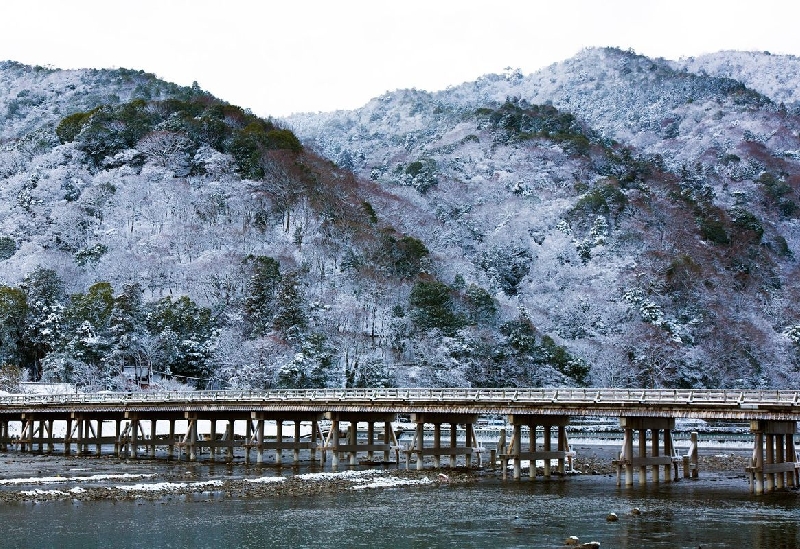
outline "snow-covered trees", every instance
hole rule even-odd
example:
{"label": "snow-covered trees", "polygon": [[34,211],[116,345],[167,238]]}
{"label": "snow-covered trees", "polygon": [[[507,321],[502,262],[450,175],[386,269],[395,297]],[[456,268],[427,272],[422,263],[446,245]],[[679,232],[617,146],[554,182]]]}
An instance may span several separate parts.
{"label": "snow-covered trees", "polygon": [[305,136],[305,148],[289,130],[195,89],[177,88],[142,73],[37,71],[0,63],[0,109],[11,106],[0,134],[0,362],[41,376],[91,387],[121,387],[123,370],[135,383],[159,371],[216,387],[416,385],[572,385],[585,383],[659,386],[796,384],[800,354],[793,342],[798,319],[795,255],[800,243],[796,222],[800,193],[800,142],[797,117],[733,81],[675,70],[669,63],[611,49],[586,51],[537,75],[494,75],[435,94],[410,89],[389,94],[356,111],[292,119],[292,128]]}
{"label": "snow-covered trees", "polygon": [[[211,375],[210,359],[214,351],[216,328],[207,308],[199,307],[186,295],[174,301],[170,296],[148,304],[142,301],[140,288],[136,285],[127,285],[117,295],[109,282],[97,282],[84,293],[65,295],[62,281],[53,270],[38,268],[27,276],[19,287],[0,286],[0,317],[2,324],[0,335],[0,362],[28,371],[31,379],[75,383],[84,387],[109,389],[151,380],[154,366],[158,373],[207,381]],[[126,368],[134,371],[130,377],[123,377]]]}

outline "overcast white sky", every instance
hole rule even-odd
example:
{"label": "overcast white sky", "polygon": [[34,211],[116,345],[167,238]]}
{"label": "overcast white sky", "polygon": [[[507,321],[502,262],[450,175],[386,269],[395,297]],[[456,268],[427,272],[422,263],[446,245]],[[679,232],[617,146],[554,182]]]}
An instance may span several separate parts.
{"label": "overcast white sky", "polygon": [[770,51],[800,56],[800,3],[795,0],[682,0],[664,1],[632,0],[474,1],[428,0],[260,0],[4,0],[0,9],[0,59],[64,68],[138,68],[182,85],[195,82],[221,99],[252,109],[256,114],[280,116],[296,112],[356,108],[388,90],[411,87],[436,91],[509,66],[529,73],[592,46],[616,46],[652,56],[674,59],[726,49]]}

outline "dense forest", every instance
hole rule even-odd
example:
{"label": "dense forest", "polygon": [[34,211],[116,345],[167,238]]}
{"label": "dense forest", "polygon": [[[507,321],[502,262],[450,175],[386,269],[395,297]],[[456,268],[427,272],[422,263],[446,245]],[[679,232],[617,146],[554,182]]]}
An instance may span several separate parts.
{"label": "dense forest", "polygon": [[196,87],[178,87],[143,72],[124,69],[65,71],[0,62],[0,390],[17,390],[22,379],[72,383],[85,390],[129,390],[136,387],[224,388],[410,386],[548,386],[745,387],[796,386],[800,364],[800,319],[795,309],[800,127],[793,97],[748,87],[759,67],[791,80],[796,59],[760,63],[767,55],[725,65],[710,58],[679,65],[613,49],[591,50],[527,77],[513,70],[434,93],[403,89],[384,95],[359,110],[271,119],[227,103]]}

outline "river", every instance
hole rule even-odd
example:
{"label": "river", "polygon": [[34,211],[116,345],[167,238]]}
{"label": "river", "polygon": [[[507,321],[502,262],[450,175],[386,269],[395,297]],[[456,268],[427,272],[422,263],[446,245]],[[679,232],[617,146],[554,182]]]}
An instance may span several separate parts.
{"label": "river", "polygon": [[[372,489],[282,498],[236,498],[213,492],[151,500],[22,502],[1,505],[2,547],[16,549],[57,547],[63,549],[122,548],[186,548],[201,549],[274,547],[311,548],[553,548],[563,547],[567,537],[576,535],[582,542],[599,541],[603,549],[690,549],[745,548],[796,549],[800,547],[800,498],[795,490],[753,497],[742,475],[706,474],[700,479],[620,489],[610,475],[579,475],[562,478],[502,482],[490,475],[473,484]],[[605,520],[612,511],[620,517],[615,523]]]}

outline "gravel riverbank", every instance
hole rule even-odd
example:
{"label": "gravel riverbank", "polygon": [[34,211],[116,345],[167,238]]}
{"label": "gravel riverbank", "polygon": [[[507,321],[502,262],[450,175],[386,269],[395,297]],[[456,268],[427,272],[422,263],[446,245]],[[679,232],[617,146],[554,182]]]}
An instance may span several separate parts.
{"label": "gravel riverbank", "polygon": [[[232,497],[241,498],[291,497],[343,491],[393,488],[414,489],[433,489],[447,485],[472,483],[498,479],[501,475],[499,468],[466,469],[462,468],[418,471],[390,466],[336,472],[324,472],[306,464],[297,468],[262,465],[229,464],[203,461],[195,463],[145,459],[129,460],[110,457],[87,457],[26,454],[9,451],[0,455],[0,503],[28,501],[74,500],[78,501]],[[718,452],[700,453],[701,477],[745,478],[745,469],[750,459],[746,452]],[[617,473],[612,461],[619,450],[615,445],[580,446],[574,466],[577,474],[610,476]]]}

